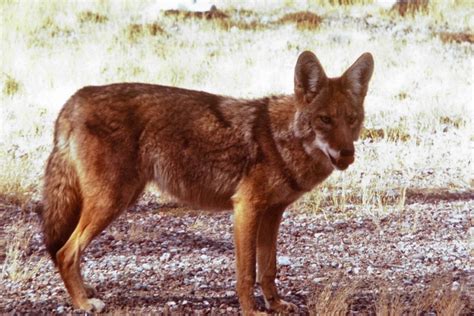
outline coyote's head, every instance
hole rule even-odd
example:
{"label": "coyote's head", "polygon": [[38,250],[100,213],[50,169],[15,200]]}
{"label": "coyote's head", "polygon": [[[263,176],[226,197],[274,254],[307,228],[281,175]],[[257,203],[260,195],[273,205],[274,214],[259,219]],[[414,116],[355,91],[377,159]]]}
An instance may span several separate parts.
{"label": "coyote's head", "polygon": [[297,111],[295,117],[295,133],[298,138],[302,139],[305,150],[310,155],[314,155],[319,149],[326,155],[334,167],[340,170],[346,169],[354,160],[354,146],[353,142],[357,140],[363,123],[364,115],[363,102],[368,88],[368,84],[372,74],[374,65],[373,56],[369,53],[365,53],[339,78],[328,78],[316,56],[311,52],[305,51],[299,57],[295,69],[295,94],[297,101]]}

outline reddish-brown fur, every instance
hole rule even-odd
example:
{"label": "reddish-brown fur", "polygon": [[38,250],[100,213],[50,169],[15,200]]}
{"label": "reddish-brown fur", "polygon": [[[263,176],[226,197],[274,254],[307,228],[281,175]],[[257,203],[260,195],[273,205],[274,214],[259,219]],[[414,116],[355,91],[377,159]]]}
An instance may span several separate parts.
{"label": "reddish-brown fur", "polygon": [[126,83],[81,89],[69,99],[58,117],[55,128],[54,148],[49,158],[45,176],[43,226],[46,246],[57,266],[75,306],[85,310],[103,310],[104,304],[94,297],[94,291],[83,283],[79,267],[81,255],[89,243],[118,215],[137,200],[147,183],[153,181],[164,191],[190,206],[215,210],[235,209],[234,223],[237,271],[237,291],[244,314],[254,314],[256,310],[252,287],[259,282],[268,308],[280,312],[295,310],[295,306],[282,300],[275,287],[277,234],[283,211],[287,206],[326,178],[336,168],[343,170],[354,161],[354,142],[357,138],[363,122],[363,102],[373,68],[371,54],[364,54],[339,78],[328,79],[314,54],[305,52],[300,55],[295,70],[295,95],[275,96],[254,100],[242,100],[196,91],[139,83]]}

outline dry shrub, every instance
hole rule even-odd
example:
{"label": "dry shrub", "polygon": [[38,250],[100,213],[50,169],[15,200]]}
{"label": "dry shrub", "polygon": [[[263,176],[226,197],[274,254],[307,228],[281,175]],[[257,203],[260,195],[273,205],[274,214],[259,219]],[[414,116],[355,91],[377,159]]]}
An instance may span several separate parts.
{"label": "dry shrub", "polygon": [[217,22],[217,26],[218,26],[222,29],[227,31],[233,28],[234,28],[245,31],[252,30],[260,30],[266,27],[266,25],[262,23],[257,20],[248,21],[238,20],[228,19],[224,19],[226,20],[218,20]]}
{"label": "dry shrub", "polygon": [[56,37],[69,36],[72,32],[72,30],[68,28],[62,27],[56,24],[56,23],[51,17],[47,17],[43,22],[39,29],[34,30],[33,34],[37,35],[40,30],[41,30],[45,31],[48,36],[52,37]]}
{"label": "dry shrub", "polygon": [[14,78],[6,74],[6,79],[5,79],[2,91],[5,95],[10,96],[11,96],[17,93],[20,89],[20,83]]}
{"label": "dry shrub", "polygon": [[107,16],[97,13],[89,11],[83,11],[78,14],[78,19],[80,23],[104,23],[108,21],[108,20]]}
{"label": "dry shrub", "polygon": [[329,3],[332,5],[338,5],[342,6],[355,5],[361,4],[363,5],[372,3],[374,1],[368,0],[329,0]]}
{"label": "dry shrub", "polygon": [[304,30],[313,30],[318,28],[322,21],[322,18],[316,14],[308,11],[303,11],[299,12],[291,13],[286,14],[276,22],[279,24],[296,23],[297,29]]}
{"label": "dry shrub", "polygon": [[457,128],[459,128],[466,125],[466,121],[464,118],[458,117],[441,116],[439,119],[440,124],[446,125],[447,126],[451,126]]}
{"label": "dry shrub", "polygon": [[143,26],[148,30],[148,31],[150,35],[154,36],[164,34],[166,33],[162,27],[157,23],[151,23]]}
{"label": "dry shrub", "polygon": [[326,286],[321,290],[316,292],[311,298],[308,304],[310,315],[348,315],[351,310],[351,306],[355,303],[356,293],[359,293],[364,284],[360,281],[352,281],[345,278],[343,279],[339,278],[331,278]]}
{"label": "dry shrub", "polygon": [[207,11],[196,11],[174,10],[168,10],[164,11],[164,16],[173,16],[178,18],[187,19],[197,19],[216,20],[220,20],[230,18],[227,14],[220,10],[214,5]]}
{"label": "dry shrub", "polygon": [[[258,17],[253,10],[231,10],[228,14],[218,9],[213,5],[210,10],[198,12],[178,10],[168,10],[164,12],[164,16],[174,16],[175,18],[184,20],[191,19],[197,19],[211,21],[219,28],[227,31],[233,28],[241,30],[258,30],[262,29],[266,26],[259,21]],[[229,15],[236,16],[236,18],[231,18]],[[252,17],[255,19],[248,19]]]}
{"label": "dry shrub", "polygon": [[367,128],[363,129],[359,137],[363,140],[367,139],[373,141],[377,141],[383,139],[390,141],[397,142],[406,142],[410,140],[410,135],[402,129],[397,127],[393,128]]}
{"label": "dry shrub", "polygon": [[406,306],[406,302],[402,295],[395,295],[391,293],[386,285],[380,291],[379,297],[375,303],[375,307],[376,315],[383,316],[394,316],[403,315],[404,310],[404,306]]}
{"label": "dry shrub", "polygon": [[126,29],[127,37],[130,41],[135,41],[142,37],[147,36],[154,36],[161,35],[166,33],[164,29],[157,23],[151,23],[147,24],[132,24],[128,25]]}
{"label": "dry shrub", "polygon": [[428,12],[428,8],[429,0],[397,0],[397,1],[392,8],[392,11],[398,12],[401,16],[405,16],[410,15],[412,16],[418,13],[426,13]]}
{"label": "dry shrub", "polygon": [[310,315],[349,315],[354,313],[363,315],[370,314],[385,316],[412,315],[460,315],[469,314],[473,306],[466,304],[469,300],[464,284],[457,289],[452,289],[452,278],[448,276],[437,277],[423,288],[419,289],[401,287],[393,282],[384,281],[379,279],[373,280],[352,280],[347,277],[331,278],[323,289],[317,289],[308,304]]}
{"label": "dry shrub", "polygon": [[446,277],[438,277],[431,282],[424,291],[421,291],[414,293],[414,297],[412,303],[412,310],[418,314],[426,312],[432,312],[438,315],[460,315],[464,308],[466,307],[462,299],[460,290],[453,290],[451,286],[452,282],[450,278]]}
{"label": "dry shrub", "polygon": [[449,32],[440,32],[438,35],[443,43],[461,43],[466,42],[471,44],[474,43],[474,33],[462,32],[453,33]]}

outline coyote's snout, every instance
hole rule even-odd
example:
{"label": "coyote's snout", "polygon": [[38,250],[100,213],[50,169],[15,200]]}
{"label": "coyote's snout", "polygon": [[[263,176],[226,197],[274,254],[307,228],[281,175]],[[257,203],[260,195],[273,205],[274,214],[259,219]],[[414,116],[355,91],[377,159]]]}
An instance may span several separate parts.
{"label": "coyote's snout", "polygon": [[276,289],[276,244],[279,225],[285,208],[326,178],[336,168],[344,171],[354,160],[354,141],[358,138],[364,116],[363,104],[373,69],[373,57],[366,52],[339,78],[328,78],[315,55],[310,52],[303,52],[296,63],[294,79],[294,95],[274,96],[253,100],[242,100],[197,91],[140,83],[124,83],[79,89],[67,102],[59,115],[55,125],[54,148],[48,160],[45,175],[43,225],[46,246],[57,266],[74,305],[87,311],[101,311],[105,304],[96,297],[92,288],[84,284],[80,271],[81,255],[92,240],[114,219],[137,200],[147,183],[154,182],[163,190],[180,201],[195,207],[217,210],[233,209],[236,256],[238,297],[244,314],[253,314],[256,310],[253,288],[257,281],[262,290],[267,308],[279,312],[295,311],[296,306],[283,300]]}

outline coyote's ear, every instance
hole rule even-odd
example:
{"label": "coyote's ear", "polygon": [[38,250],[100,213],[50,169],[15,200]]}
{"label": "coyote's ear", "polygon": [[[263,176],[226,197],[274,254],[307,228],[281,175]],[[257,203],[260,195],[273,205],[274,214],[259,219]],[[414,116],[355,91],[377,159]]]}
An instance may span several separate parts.
{"label": "coyote's ear", "polygon": [[306,51],[301,53],[298,59],[295,67],[294,84],[294,90],[297,100],[302,104],[307,104],[311,102],[326,82],[327,78],[321,65],[313,52]]}
{"label": "coyote's ear", "polygon": [[342,77],[344,85],[351,93],[358,97],[365,97],[368,88],[368,84],[373,72],[374,66],[374,61],[372,55],[369,53],[365,53],[360,56],[352,66],[344,73]]}

